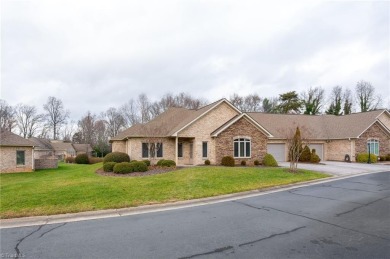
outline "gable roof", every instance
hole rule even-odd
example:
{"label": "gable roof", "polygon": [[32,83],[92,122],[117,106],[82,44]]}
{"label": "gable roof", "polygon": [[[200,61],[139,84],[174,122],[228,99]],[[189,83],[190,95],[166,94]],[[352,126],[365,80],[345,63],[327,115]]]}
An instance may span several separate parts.
{"label": "gable roof", "polygon": [[161,114],[152,120],[145,124],[137,124],[123,131],[116,136],[111,138],[110,142],[114,140],[123,140],[129,137],[144,137],[148,136],[159,137],[166,137],[175,136],[181,131],[194,123],[216,107],[223,103],[226,103],[238,113],[241,114],[241,113],[238,109],[225,99],[220,100],[205,106],[196,110],[176,107],[171,107]]}
{"label": "gable roof", "polygon": [[211,136],[216,137],[221,133],[232,125],[236,122],[242,118],[243,118],[247,119],[250,123],[261,131],[268,137],[273,137],[273,135],[257,122],[252,118],[245,113],[243,113],[241,114],[236,116],[229,121],[224,124],[213,132],[212,131]]}
{"label": "gable roof", "polygon": [[28,141],[32,141],[34,143],[35,149],[40,150],[53,150],[53,147],[51,145],[50,140],[41,138],[32,137],[28,139],[30,140]]}
{"label": "gable roof", "polygon": [[52,140],[51,145],[55,151],[73,151],[74,149],[72,145],[73,144],[69,142],[53,141]]}
{"label": "gable roof", "polygon": [[7,146],[26,147],[33,147],[34,145],[34,143],[28,140],[9,131],[2,130],[1,132],[0,130],[0,146]]}
{"label": "gable roof", "polygon": [[91,152],[93,150],[90,144],[72,144],[74,149],[75,149],[76,152]]}
{"label": "gable roof", "polygon": [[251,117],[271,133],[276,138],[284,138],[282,130],[298,126],[303,126],[303,125],[313,132],[315,139],[338,139],[357,138],[378,120],[377,119],[385,110],[377,110],[375,111],[371,111],[340,116],[330,115],[303,115],[254,113],[248,113]]}

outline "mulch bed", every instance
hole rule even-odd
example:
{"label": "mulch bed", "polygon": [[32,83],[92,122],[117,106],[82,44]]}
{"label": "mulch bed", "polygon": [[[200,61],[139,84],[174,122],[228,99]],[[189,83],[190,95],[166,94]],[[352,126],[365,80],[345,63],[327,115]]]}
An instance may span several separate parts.
{"label": "mulch bed", "polygon": [[181,167],[164,167],[150,166],[148,171],[144,172],[136,172],[125,174],[117,174],[113,172],[107,172],[103,171],[103,168],[98,168],[100,169],[96,170],[96,173],[103,176],[120,177],[138,177],[147,176],[165,173],[175,171],[179,169],[181,169]]}

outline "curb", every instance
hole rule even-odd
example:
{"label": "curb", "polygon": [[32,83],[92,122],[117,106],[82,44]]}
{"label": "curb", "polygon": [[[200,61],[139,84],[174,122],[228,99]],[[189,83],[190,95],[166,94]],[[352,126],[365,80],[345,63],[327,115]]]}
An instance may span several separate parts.
{"label": "curb", "polygon": [[368,172],[345,176],[331,176],[325,179],[318,179],[305,182],[254,190],[237,193],[191,200],[180,201],[168,203],[125,208],[83,212],[42,216],[25,217],[21,218],[3,219],[0,220],[0,229],[42,225],[62,223],[109,218],[159,212],[181,209],[219,203],[253,197],[304,187],[360,176],[369,174],[380,173],[384,171],[378,171],[374,172]]}

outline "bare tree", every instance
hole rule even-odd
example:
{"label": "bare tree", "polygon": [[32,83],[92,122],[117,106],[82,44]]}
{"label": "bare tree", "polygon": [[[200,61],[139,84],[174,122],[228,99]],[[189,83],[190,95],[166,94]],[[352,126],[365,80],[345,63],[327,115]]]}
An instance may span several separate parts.
{"label": "bare tree", "polygon": [[165,125],[161,124],[159,125],[147,125],[149,126],[143,125],[142,128],[142,132],[144,132],[144,136],[147,136],[142,139],[143,143],[147,145],[148,153],[148,159],[152,161],[153,163],[153,160],[157,159],[158,152],[163,148],[163,143],[165,138],[166,140],[166,135],[163,130]]}
{"label": "bare tree", "polygon": [[115,136],[122,130],[126,127],[126,124],[125,119],[121,113],[115,108],[111,107],[104,113],[102,113],[102,119],[106,122],[108,135],[109,137],[113,137]]}
{"label": "bare tree", "polygon": [[110,148],[108,138],[109,138],[107,129],[107,125],[105,121],[103,120],[97,120],[95,123],[95,143],[93,147],[96,152],[98,156],[102,156],[102,157],[109,152],[110,152]]}
{"label": "bare tree", "polygon": [[301,98],[304,108],[304,114],[308,114],[315,115],[320,114],[324,99],[324,89],[320,87],[316,87],[314,88],[310,87],[306,92],[301,93]]}
{"label": "bare tree", "polygon": [[298,168],[298,163],[304,149],[303,147],[310,144],[310,141],[315,134],[313,130],[308,128],[305,126],[299,126],[295,124],[291,127],[277,130],[285,137],[286,141],[286,145],[287,143],[289,153],[290,169],[291,172],[296,172]]}
{"label": "bare tree", "polygon": [[273,97],[269,98],[264,98],[262,102],[262,106],[261,111],[267,113],[278,113],[277,108],[279,103],[278,102],[278,98],[276,97]]}
{"label": "bare tree", "polygon": [[151,120],[150,109],[151,104],[146,94],[140,94],[137,101],[140,113],[140,123],[145,123]]}
{"label": "bare tree", "polygon": [[235,93],[229,98],[230,103],[231,103],[237,108],[240,110],[243,110],[244,108],[244,98]]}
{"label": "bare tree", "polygon": [[94,145],[95,133],[95,127],[96,115],[91,114],[90,110],[89,112],[88,110],[87,114],[78,121],[78,131],[81,135],[81,143],[85,143],[89,144]]}
{"label": "bare tree", "polygon": [[15,112],[12,106],[8,105],[8,103],[4,100],[0,99],[0,129],[3,130],[12,131],[12,130],[16,125]]}
{"label": "bare tree", "polygon": [[262,109],[262,99],[259,95],[255,94],[250,94],[244,97],[244,111],[247,112],[260,112]]}
{"label": "bare tree", "polygon": [[375,89],[372,85],[372,84],[366,81],[360,80],[357,84],[355,89],[356,91],[356,98],[360,106],[360,112],[364,112],[377,109],[381,104],[382,99],[379,95],[375,97]]}
{"label": "bare tree", "polygon": [[37,111],[36,107],[22,104],[18,104],[16,107],[15,112],[15,116],[17,121],[17,125],[19,129],[20,135],[24,138],[29,138],[34,136],[42,121],[43,121],[44,115],[40,114],[37,113]]}
{"label": "bare tree", "polygon": [[119,110],[126,122],[126,127],[130,127],[133,125],[140,123],[139,111],[138,107],[136,103],[133,99],[130,99],[128,102],[121,106]]}
{"label": "bare tree", "polygon": [[74,121],[70,121],[69,123],[65,124],[65,125],[61,133],[62,137],[63,140],[68,142],[72,142],[74,133],[76,132],[77,128]]}
{"label": "bare tree", "polygon": [[333,87],[330,98],[330,104],[327,110],[326,109],[326,114],[334,115],[338,115],[337,116],[342,114],[342,87],[340,86],[336,86],[334,87]]}
{"label": "bare tree", "polygon": [[56,139],[55,140],[59,138],[59,131],[62,125],[65,124],[69,116],[69,111],[65,110],[63,104],[61,100],[51,96],[49,96],[47,102],[43,107],[46,112],[46,117],[48,124],[52,130],[53,132],[53,139]]}
{"label": "bare tree", "polygon": [[353,105],[352,98],[352,93],[350,89],[346,89],[344,92],[343,97],[343,114],[346,115],[351,114],[352,112]]}

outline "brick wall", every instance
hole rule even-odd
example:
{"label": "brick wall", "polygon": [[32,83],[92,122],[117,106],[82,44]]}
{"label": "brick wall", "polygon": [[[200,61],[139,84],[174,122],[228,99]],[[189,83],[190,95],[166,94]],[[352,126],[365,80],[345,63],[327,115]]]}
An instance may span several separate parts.
{"label": "brick wall", "polygon": [[126,142],[124,141],[113,141],[112,144],[112,152],[126,152]]}
{"label": "brick wall", "polygon": [[[34,167],[33,166],[33,154],[32,147],[0,147],[0,173],[17,172],[32,172]],[[25,151],[25,165],[16,165],[16,151],[19,150]]]}
{"label": "brick wall", "polygon": [[234,149],[233,138],[239,136],[244,137],[246,136],[251,138],[251,158],[241,158],[235,159],[237,165],[243,160],[247,161],[247,164],[253,164],[254,160],[258,160],[261,162],[263,158],[267,151],[267,137],[247,120],[248,119],[242,118],[239,120],[224,131],[216,138],[216,158],[217,164],[221,164],[222,157],[226,156],[230,156],[234,157]]}
{"label": "brick wall", "polygon": [[58,168],[58,159],[55,157],[51,157],[53,158],[45,158],[35,159],[35,169],[43,169]]}
{"label": "brick wall", "polygon": [[324,155],[325,160],[338,161],[344,161],[345,156],[346,154],[350,155],[351,161],[354,161],[355,157],[354,146],[354,141],[346,140],[333,140],[330,142],[325,144],[325,157]]}
{"label": "brick wall", "polygon": [[355,141],[355,149],[356,153],[367,153],[367,140],[370,139],[375,139],[379,140],[379,154],[382,155],[390,154],[390,138],[384,131],[377,123],[375,123],[360,136],[360,138]]}

